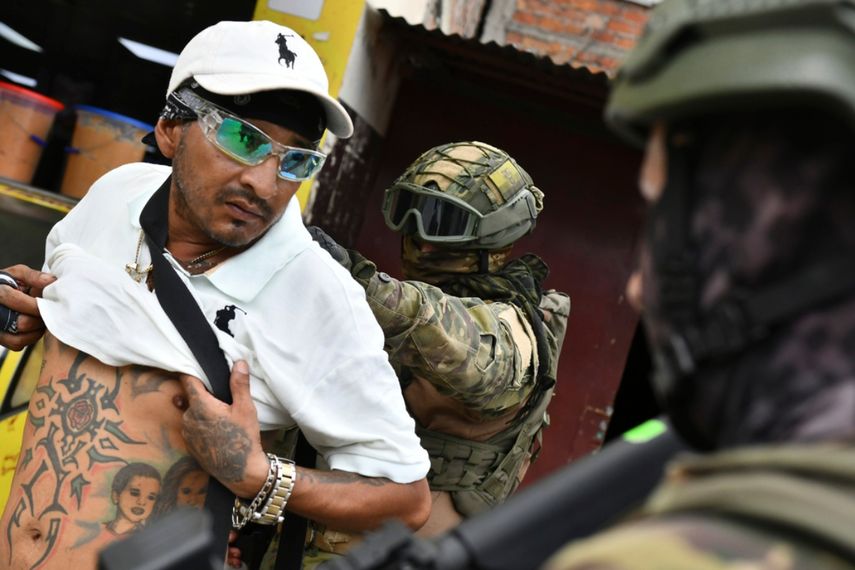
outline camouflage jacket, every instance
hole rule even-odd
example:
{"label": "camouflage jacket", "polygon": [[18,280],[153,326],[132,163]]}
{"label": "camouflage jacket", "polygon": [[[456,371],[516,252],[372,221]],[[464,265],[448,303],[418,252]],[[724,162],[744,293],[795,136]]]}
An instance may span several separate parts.
{"label": "camouflage jacket", "polygon": [[[519,308],[511,304],[487,301],[472,297],[457,297],[445,294],[440,288],[423,282],[398,280],[374,269],[373,263],[363,260],[361,268],[354,266],[354,276],[365,288],[368,302],[385,335],[385,348],[404,385],[414,376],[428,380],[440,393],[461,403],[468,409],[486,417],[494,417],[519,406],[526,400],[534,385],[537,366],[536,340],[531,326]],[[566,294],[548,290],[539,305],[547,315],[545,322],[550,348],[554,356],[550,376],[554,378],[570,308],[570,299]]]}
{"label": "camouflage jacket", "polygon": [[642,511],[640,518],[590,539],[572,544],[560,551],[544,566],[548,570],[810,570],[855,570],[855,445],[833,444],[745,448],[677,462],[671,466],[667,480],[652,497]]}
{"label": "camouflage jacket", "polygon": [[475,515],[500,503],[517,488],[534,456],[544,426],[548,425],[547,407],[552,396],[554,380],[570,307],[568,295],[550,290],[542,295],[532,324],[519,305],[447,294],[440,288],[418,281],[401,281],[376,271],[374,264],[351,251],[352,275],[365,287],[368,302],[385,335],[385,348],[399,377],[408,409],[416,421],[417,433],[432,462],[427,478],[433,491],[449,492],[456,515],[435,506],[427,527],[439,530],[453,526],[455,517]]}

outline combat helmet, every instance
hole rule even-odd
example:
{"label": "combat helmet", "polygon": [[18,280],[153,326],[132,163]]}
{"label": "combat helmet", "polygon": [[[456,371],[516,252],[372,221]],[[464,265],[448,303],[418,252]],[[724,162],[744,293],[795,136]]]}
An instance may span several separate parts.
{"label": "combat helmet", "polygon": [[739,110],[797,107],[836,113],[855,125],[855,0],[667,0],[651,12],[645,33],[617,74],[606,111],[606,120],[620,133],[637,143],[643,143],[645,131],[657,120],[676,121],[688,117]]}
{"label": "combat helmet", "polygon": [[527,172],[502,150],[481,142],[474,141],[444,144],[430,149],[417,158],[385,192],[383,213],[387,226],[406,235],[416,236],[421,241],[442,246],[452,246],[456,249],[491,250],[506,247],[534,229],[536,217],[542,208],[543,194],[533,183]]}

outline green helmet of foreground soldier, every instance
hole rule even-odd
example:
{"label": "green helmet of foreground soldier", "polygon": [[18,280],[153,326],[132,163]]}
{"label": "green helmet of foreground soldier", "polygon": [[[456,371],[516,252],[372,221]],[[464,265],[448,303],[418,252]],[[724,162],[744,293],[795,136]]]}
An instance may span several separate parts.
{"label": "green helmet of foreground soldier", "polygon": [[[433,282],[442,281],[442,273],[453,274],[493,271],[504,265],[506,254],[513,243],[534,229],[536,219],[543,206],[543,194],[533,183],[528,173],[505,152],[487,144],[473,141],[444,144],[430,149],[417,158],[386,191],[382,208],[387,226],[404,235],[403,246],[404,271],[407,277]],[[414,245],[413,240],[434,246],[428,251]]]}
{"label": "green helmet of foreground soldier", "polygon": [[778,109],[811,108],[838,115],[855,125],[855,4],[850,0],[790,0],[770,1],[722,0],[672,0],[664,3],[652,11],[644,36],[619,70],[606,111],[606,122],[631,141],[642,144],[652,123],[659,121],[673,122],[716,113]]}

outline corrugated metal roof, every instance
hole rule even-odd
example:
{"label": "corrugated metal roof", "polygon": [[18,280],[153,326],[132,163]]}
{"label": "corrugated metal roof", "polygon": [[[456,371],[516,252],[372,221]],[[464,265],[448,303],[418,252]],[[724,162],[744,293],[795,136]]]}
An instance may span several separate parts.
{"label": "corrugated metal roof", "polygon": [[410,46],[415,50],[424,49],[459,57],[442,57],[444,66],[465,70],[481,75],[504,76],[507,81],[525,84],[532,88],[549,91],[557,95],[577,95],[582,94],[599,99],[606,97],[610,78],[605,72],[592,70],[584,65],[558,64],[547,56],[524,51],[512,45],[502,45],[495,42],[483,43],[473,38],[466,38],[457,34],[447,35],[439,29],[429,29],[422,25],[412,25],[404,18],[391,15],[387,10],[379,9],[385,25],[402,37],[418,40]]}

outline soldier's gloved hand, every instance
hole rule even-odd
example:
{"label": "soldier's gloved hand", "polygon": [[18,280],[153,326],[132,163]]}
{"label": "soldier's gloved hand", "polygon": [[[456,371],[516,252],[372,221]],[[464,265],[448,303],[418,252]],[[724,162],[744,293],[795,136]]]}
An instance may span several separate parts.
{"label": "soldier's gloved hand", "polygon": [[348,250],[340,245],[318,226],[308,226],[307,229],[314,240],[325,250],[332,256],[334,260],[350,271],[352,266],[352,261]]}

